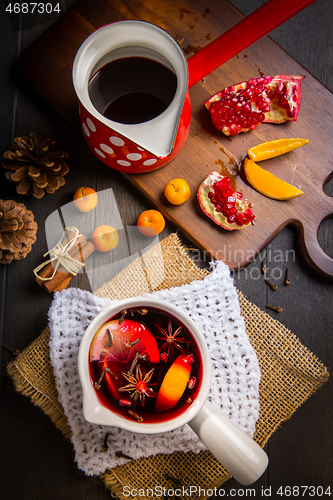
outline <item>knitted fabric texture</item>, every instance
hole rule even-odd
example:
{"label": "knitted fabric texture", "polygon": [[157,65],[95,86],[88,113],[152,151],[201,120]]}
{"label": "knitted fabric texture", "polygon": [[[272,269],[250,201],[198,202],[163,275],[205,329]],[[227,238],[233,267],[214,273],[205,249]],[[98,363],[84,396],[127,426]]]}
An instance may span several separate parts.
{"label": "knitted fabric texture", "polygon": [[[160,454],[168,454],[178,451],[198,453],[206,448],[187,425],[167,433],[154,435],[136,434],[115,427],[101,426],[86,422],[82,413],[82,394],[77,368],[77,359],[80,342],[85,330],[94,317],[106,307],[115,301],[97,297],[89,292],[71,288],[56,294],[49,311],[50,345],[50,356],[60,403],[63,407],[72,431],[72,440],[78,467],[88,475],[97,475],[113,467],[124,464],[124,458],[118,459],[115,454],[118,451],[135,459]],[[237,293],[229,273],[229,268],[222,262],[212,264],[213,271],[201,281],[197,281],[175,288],[153,292],[149,296],[166,300],[180,308],[192,318],[204,336],[211,355],[213,372],[211,389],[209,399],[237,425],[253,438],[256,422],[259,417],[259,392],[260,372],[257,358],[246,334],[244,321],[241,316]],[[102,448],[106,433],[110,433],[108,440],[109,452],[105,453]]]}

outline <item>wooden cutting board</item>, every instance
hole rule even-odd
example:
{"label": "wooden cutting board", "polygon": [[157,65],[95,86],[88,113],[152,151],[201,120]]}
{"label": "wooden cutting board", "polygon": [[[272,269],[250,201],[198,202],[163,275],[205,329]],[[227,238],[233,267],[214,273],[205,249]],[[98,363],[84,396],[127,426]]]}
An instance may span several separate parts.
{"label": "wooden cutting board", "polygon": [[[144,194],[153,205],[178,227],[197,245],[215,258],[224,260],[231,268],[244,267],[289,223],[298,228],[302,252],[308,264],[328,277],[333,278],[333,260],[320,247],[317,236],[321,221],[333,213],[332,199],[323,192],[323,185],[332,175],[333,144],[332,140],[333,114],[327,110],[333,110],[333,95],[270,39],[265,37],[222,66],[190,89],[192,119],[189,137],[180,154],[168,165],[152,173],[136,175],[125,174],[128,180]],[[208,0],[203,4],[198,0],[182,1],[180,7],[177,0],[93,0],[81,0],[28,49],[20,59],[20,68],[23,75],[47,101],[72,123],[79,128],[78,105],[72,84],[71,73],[73,60],[80,45],[95,29],[112,22],[127,19],[138,19],[154,23],[169,32],[179,42],[188,58],[242,19],[240,12],[226,0]],[[302,104],[297,122],[277,125],[264,123],[254,131],[229,138],[216,130],[203,103],[211,95],[232,84],[264,75],[273,76],[280,73],[307,75],[302,84]],[[197,188],[206,175],[213,170],[228,174],[234,184],[254,206],[253,210],[256,215],[255,225],[240,231],[229,232],[215,225],[200,209],[196,198]],[[311,139],[309,144],[283,156],[263,162],[261,166],[303,190],[305,194],[299,198],[287,201],[277,201],[264,197],[249,186],[244,179],[242,163],[248,148],[263,141],[284,137],[301,137]],[[166,183],[176,177],[185,178],[191,187],[192,195],[184,205],[172,206],[164,199],[163,190]]]}

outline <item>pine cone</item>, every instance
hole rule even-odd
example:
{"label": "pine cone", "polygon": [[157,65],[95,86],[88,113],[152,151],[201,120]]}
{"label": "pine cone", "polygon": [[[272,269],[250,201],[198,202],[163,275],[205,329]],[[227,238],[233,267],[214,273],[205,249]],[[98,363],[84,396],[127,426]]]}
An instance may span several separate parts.
{"label": "pine cone", "polygon": [[61,186],[65,184],[63,176],[68,173],[69,168],[64,159],[68,157],[68,153],[56,149],[57,144],[55,140],[48,138],[44,139],[40,136],[32,132],[29,137],[25,136],[14,139],[14,143],[11,150],[4,153],[4,160],[2,164],[4,168],[9,170],[5,175],[9,180],[14,181],[17,185],[17,194],[32,195],[37,198],[42,198],[46,192],[52,194]]}
{"label": "pine cone", "polygon": [[0,263],[7,264],[15,260],[24,259],[31,250],[33,244],[36,240],[37,224],[34,220],[34,216],[32,212],[27,209],[24,204],[16,202],[12,200],[0,200]]}

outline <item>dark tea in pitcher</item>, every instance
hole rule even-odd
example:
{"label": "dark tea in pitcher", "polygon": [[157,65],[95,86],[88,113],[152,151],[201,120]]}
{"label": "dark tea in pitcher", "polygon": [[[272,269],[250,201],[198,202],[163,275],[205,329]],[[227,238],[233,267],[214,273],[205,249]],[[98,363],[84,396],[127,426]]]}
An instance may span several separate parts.
{"label": "dark tea in pitcher", "polygon": [[175,95],[177,84],[177,78],[174,72],[162,64],[152,59],[141,57],[126,57],[111,61],[100,68],[90,79],[88,89],[91,102],[100,114],[113,121],[125,124],[136,124],[148,121],[156,117],[166,110]]}
{"label": "dark tea in pitcher", "polygon": [[158,309],[142,307],[123,311],[115,317],[108,320],[96,333],[90,345],[89,357],[90,377],[100,403],[113,412],[127,419],[145,423],[154,423],[163,422],[178,416],[188,409],[195,399],[200,389],[202,378],[202,364],[199,349],[194,338],[187,328],[175,318]]}

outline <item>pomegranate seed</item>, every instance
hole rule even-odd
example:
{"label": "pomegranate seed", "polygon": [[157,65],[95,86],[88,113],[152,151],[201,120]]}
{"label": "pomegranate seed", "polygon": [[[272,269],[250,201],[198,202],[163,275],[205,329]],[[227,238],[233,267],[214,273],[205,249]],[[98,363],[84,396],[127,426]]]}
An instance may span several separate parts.
{"label": "pomegranate seed", "polygon": [[229,126],[229,131],[230,135],[233,135],[234,136],[238,134],[238,130],[237,130],[235,125],[231,122],[226,124],[231,126]]}
{"label": "pomegranate seed", "polygon": [[221,180],[218,184],[223,188],[224,187],[230,186],[231,184],[231,183],[230,179],[226,176]]}
{"label": "pomegranate seed", "polygon": [[250,213],[246,212],[248,222],[252,222],[255,218],[254,214],[252,212]]}
{"label": "pomegranate seed", "polygon": [[119,405],[122,406],[130,407],[132,405],[131,401],[124,398],[119,400]]}
{"label": "pomegranate seed", "polygon": [[195,356],[192,354],[190,354],[184,358],[183,359],[184,363],[193,364],[195,360]]}
{"label": "pomegranate seed", "polygon": [[225,192],[225,197],[228,198],[228,197],[233,195],[234,193],[234,189],[230,186]]}
{"label": "pomegranate seed", "polygon": [[239,215],[238,213],[237,219],[237,223],[239,223],[239,225],[243,225],[248,222],[247,219],[246,215],[244,213],[240,213]]}
{"label": "pomegranate seed", "polygon": [[161,361],[166,362],[167,362],[169,357],[167,352],[163,352],[162,354],[161,352],[160,359]]}
{"label": "pomegranate seed", "polygon": [[142,393],[146,393],[146,382],[144,380],[140,380],[136,385],[137,386],[135,386],[138,391]]}
{"label": "pomegranate seed", "polygon": [[190,389],[193,389],[195,387],[197,380],[194,376],[193,376],[189,378],[188,385],[186,386]]}

